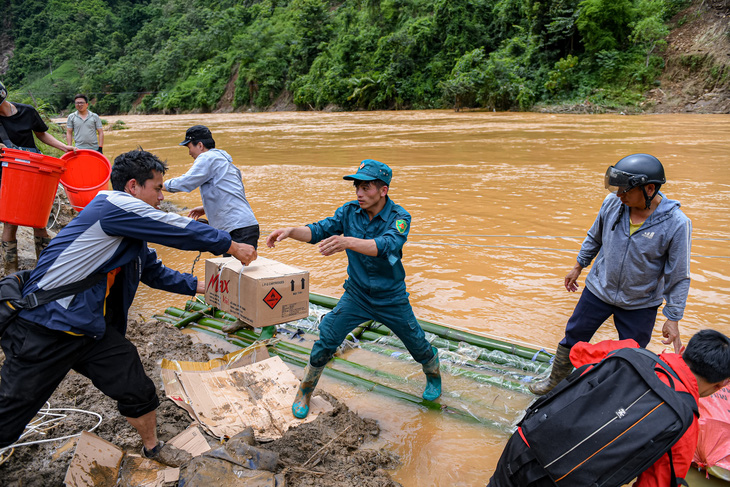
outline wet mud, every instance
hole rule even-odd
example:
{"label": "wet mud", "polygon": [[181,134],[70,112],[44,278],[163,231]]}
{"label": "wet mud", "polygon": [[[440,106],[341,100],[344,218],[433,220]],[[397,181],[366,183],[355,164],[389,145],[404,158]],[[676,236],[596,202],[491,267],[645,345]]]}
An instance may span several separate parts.
{"label": "wet mud", "polygon": [[[290,430],[280,439],[256,446],[280,454],[276,473],[285,476],[287,487],[306,486],[345,486],[384,487],[401,485],[391,479],[387,470],[398,466],[398,457],[389,451],[369,449],[367,444],[379,436],[380,430],[375,420],[361,418],[329,394],[326,398],[335,406],[332,412],[321,415],[314,421]],[[192,339],[172,326],[154,321],[132,320],[129,325],[127,336],[137,347],[147,373],[156,383],[161,404],[157,411],[158,434],[161,441],[169,440],[187,428],[191,422],[189,415],[165,397],[160,374],[160,362],[162,358],[196,361],[206,361],[223,352],[207,344],[193,343]],[[116,409],[116,403],[96,389],[89,380],[73,371],[64,380],[50,399],[51,408],[73,408],[97,412],[103,416],[103,422],[93,433],[131,453],[139,453],[142,447],[140,437]],[[0,466],[0,485],[11,487],[46,487],[61,486],[75,449],[64,441],[17,447],[7,461]],[[74,413],[46,434],[57,437],[79,432],[81,428],[91,428],[98,421],[95,417]],[[218,445],[218,440],[208,436],[209,443],[213,446]],[[5,359],[0,351],[0,363]]]}
{"label": "wet mud", "polygon": [[[395,454],[382,450],[370,450],[366,446],[379,435],[379,427],[374,420],[361,418],[329,394],[326,398],[335,406],[332,412],[321,415],[314,421],[290,430],[280,439],[256,446],[279,453],[278,473],[284,474],[288,487],[305,486],[398,486],[386,470],[397,466],[398,460]],[[170,439],[187,428],[191,422],[189,415],[164,396],[159,365],[162,358],[196,361],[206,361],[223,350],[214,350],[209,344],[193,343],[192,339],[172,326],[154,321],[130,321],[127,336],[137,347],[148,375],[155,380],[162,405],[157,410],[158,434],[163,441]],[[85,377],[72,372],[64,380],[50,399],[51,407],[89,410],[101,414],[104,420],[94,433],[131,453],[138,453],[142,447],[139,435],[117,411],[115,402],[101,393]],[[0,485],[31,487],[61,486],[74,451],[62,441],[17,448],[6,462],[0,466]],[[97,419],[84,415],[73,415],[47,434],[57,437],[78,432],[80,428],[91,428]],[[209,443],[216,444],[217,440],[209,436]]]}

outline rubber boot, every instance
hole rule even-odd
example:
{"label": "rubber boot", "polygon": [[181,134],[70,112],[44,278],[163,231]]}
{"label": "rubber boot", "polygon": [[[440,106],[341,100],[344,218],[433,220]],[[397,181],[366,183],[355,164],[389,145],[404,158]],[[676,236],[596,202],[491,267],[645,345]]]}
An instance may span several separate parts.
{"label": "rubber boot", "polygon": [[325,367],[315,367],[310,364],[308,364],[305,369],[303,378],[301,382],[292,407],[293,416],[299,419],[303,419],[306,418],[309,412],[309,404],[311,396],[322,374]]}
{"label": "rubber boot", "polygon": [[40,256],[43,250],[49,245],[51,241],[51,237],[44,237],[34,236],[36,258],[39,259]]}
{"label": "rubber boot", "polygon": [[439,367],[438,351],[435,347],[431,347],[435,356],[422,366],[427,379],[427,385],[421,397],[426,400],[432,401],[438,398],[442,394],[441,377]]}
{"label": "rubber boot", "polygon": [[276,326],[266,326],[268,327],[263,327],[261,332],[260,332],[258,340],[264,340],[272,338],[276,335]]}
{"label": "rubber boot", "polygon": [[569,358],[570,348],[560,345],[558,345],[552,366],[551,375],[547,378],[541,381],[529,385],[530,391],[536,395],[545,395],[572,372],[573,368]]}
{"label": "rubber boot", "polygon": [[157,446],[151,450],[147,450],[143,445],[142,453],[145,458],[149,458],[165,465],[172,467],[179,467],[188,463],[192,460],[192,455],[186,451],[160,441]]}
{"label": "rubber boot", "polygon": [[18,272],[18,263],[17,240],[12,241],[2,241],[2,249],[4,264],[4,269],[5,275],[9,275]]}

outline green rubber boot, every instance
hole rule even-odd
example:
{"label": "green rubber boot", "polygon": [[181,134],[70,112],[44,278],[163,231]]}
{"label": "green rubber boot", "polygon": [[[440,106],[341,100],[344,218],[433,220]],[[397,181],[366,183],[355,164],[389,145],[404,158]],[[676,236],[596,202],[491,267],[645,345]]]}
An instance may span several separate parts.
{"label": "green rubber boot", "polygon": [[562,345],[558,345],[553,361],[551,373],[549,377],[541,381],[529,385],[530,391],[536,395],[545,395],[572,372],[573,368],[572,364],[569,359],[570,349]]}
{"label": "green rubber boot", "polygon": [[261,332],[259,335],[258,340],[264,340],[272,338],[276,335],[276,326],[266,326],[268,327],[263,327]]}
{"label": "green rubber boot", "polygon": [[293,416],[299,419],[303,419],[306,418],[309,412],[309,404],[311,396],[322,374],[325,367],[315,367],[310,364],[308,364],[305,369],[303,378],[300,385],[292,407]]}
{"label": "green rubber boot", "polygon": [[4,269],[5,275],[10,275],[18,271],[18,261],[17,240],[12,241],[2,241],[2,251],[4,263]]}
{"label": "green rubber boot", "polygon": [[432,401],[440,397],[442,392],[441,377],[439,367],[438,351],[435,347],[431,347],[435,356],[422,366],[427,379],[427,385],[421,397],[426,400]]}

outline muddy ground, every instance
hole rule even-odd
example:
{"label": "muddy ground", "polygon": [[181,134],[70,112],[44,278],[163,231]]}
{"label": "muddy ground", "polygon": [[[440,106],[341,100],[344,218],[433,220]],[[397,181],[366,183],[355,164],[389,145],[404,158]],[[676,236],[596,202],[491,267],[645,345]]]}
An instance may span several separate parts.
{"label": "muddy ground", "polygon": [[[386,451],[367,449],[368,444],[379,435],[379,427],[374,420],[361,418],[332,396],[326,397],[335,407],[332,412],[320,415],[316,420],[288,431],[281,439],[257,446],[278,452],[280,456],[277,472],[286,474],[286,487],[307,486],[343,486],[384,487],[401,485],[391,479],[386,469],[392,469],[399,463],[395,454]],[[160,376],[160,362],[162,358],[206,361],[223,351],[213,349],[207,344],[193,343],[191,338],[170,325],[151,320],[147,322],[130,322],[128,336],[136,345],[149,376],[157,383],[159,396],[162,403],[158,411],[158,433],[161,440],[168,440],[186,429],[192,421],[187,413],[165,397]],[[84,376],[71,372],[49,400],[53,408],[66,407],[93,411],[101,414],[104,420],[94,433],[132,453],[139,453],[142,445],[138,434],[117,411],[116,403],[97,390]],[[74,450],[62,441],[38,445],[19,447],[0,468],[0,485],[38,487],[61,486]],[[78,431],[79,425],[90,428],[98,421],[93,417],[76,414],[48,434],[58,437]],[[317,451],[334,439],[332,443],[316,456]],[[210,437],[208,442],[215,443],[215,439]],[[0,362],[5,360],[0,351]]]}
{"label": "muddy ground", "polygon": [[[338,486],[387,487],[401,485],[391,479],[387,471],[398,464],[398,457],[389,451],[369,449],[367,445],[379,435],[379,427],[374,420],[361,418],[332,396],[324,394],[335,407],[332,412],[321,415],[313,421],[288,431],[281,439],[257,446],[279,453],[278,473],[284,473],[287,487],[307,486],[330,487]],[[161,405],[157,411],[158,435],[161,440],[169,440],[187,428],[192,421],[188,414],[165,396],[160,375],[161,358],[195,361],[207,361],[226,352],[196,342],[170,325],[153,321],[130,321],[127,336],[137,347],[147,373],[157,384]],[[49,400],[52,408],[73,408],[101,413],[103,421],[93,433],[131,453],[139,453],[142,446],[139,435],[117,411],[115,402],[98,391],[87,378],[71,371]],[[0,487],[61,487],[74,451],[73,439],[17,448],[0,467]],[[60,437],[93,427],[98,420],[87,414],[74,413],[49,432],[49,436]],[[32,234],[29,229],[18,229],[20,268],[31,268],[35,263]],[[75,215],[73,211],[63,204],[57,218],[60,222],[56,229],[64,225]],[[0,349],[0,364],[6,359]],[[216,444],[217,439],[209,437],[209,443]]]}

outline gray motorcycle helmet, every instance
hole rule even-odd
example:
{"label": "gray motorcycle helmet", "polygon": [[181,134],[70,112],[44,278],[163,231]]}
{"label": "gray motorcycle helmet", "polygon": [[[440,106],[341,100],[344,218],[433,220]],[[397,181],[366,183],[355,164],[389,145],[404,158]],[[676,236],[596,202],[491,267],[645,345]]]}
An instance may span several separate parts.
{"label": "gray motorcycle helmet", "polygon": [[0,83],[0,104],[1,104],[6,100],[8,93],[8,92],[3,83],[1,81]]}
{"label": "gray motorcycle helmet", "polygon": [[[646,200],[646,206],[648,209],[651,201],[658,192],[661,185],[666,183],[666,179],[663,166],[657,158],[649,154],[638,153],[627,156],[618,161],[614,166],[610,166],[606,172],[604,182],[606,189],[618,195],[622,194],[636,187],[641,187]],[[650,198],[645,191],[644,186],[651,183],[655,184],[656,190]]]}

